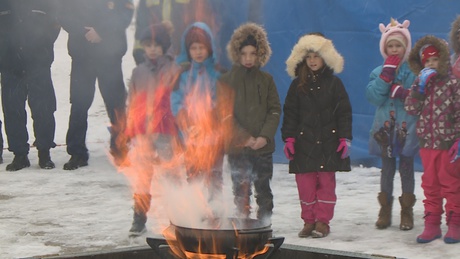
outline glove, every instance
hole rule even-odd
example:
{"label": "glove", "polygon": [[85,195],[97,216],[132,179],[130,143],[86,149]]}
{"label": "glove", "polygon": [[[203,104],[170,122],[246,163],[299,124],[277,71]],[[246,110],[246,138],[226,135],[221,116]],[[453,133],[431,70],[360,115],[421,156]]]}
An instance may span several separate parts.
{"label": "glove", "polygon": [[391,87],[390,94],[390,98],[392,98],[392,99],[396,98],[404,100],[407,96],[410,90],[404,89],[404,87],[398,84],[393,84]]}
{"label": "glove", "polygon": [[458,152],[460,148],[460,140],[457,140],[452,146],[449,150],[448,153],[450,157],[450,162],[452,163],[454,162],[460,157]]}
{"label": "glove", "polygon": [[295,138],[294,138],[290,137],[292,138],[287,138],[286,141],[284,148],[284,152],[287,159],[289,160],[293,160],[294,158],[295,150],[294,146],[295,142]]}
{"label": "glove", "polygon": [[342,152],[341,159],[345,159],[345,158],[349,157],[350,153],[351,141],[349,139],[343,138],[341,138],[339,139],[340,143],[336,151],[337,152],[343,151]]}
{"label": "glove", "polygon": [[437,71],[435,69],[429,68],[425,68],[421,70],[418,76],[419,81],[418,85],[419,87],[419,92],[423,94],[425,93],[425,88],[427,84],[431,79],[433,77],[437,74]]}
{"label": "glove", "polygon": [[395,77],[396,69],[399,64],[401,60],[397,55],[387,57],[384,63],[382,71],[380,75],[380,78],[386,82],[389,83],[393,81]]}

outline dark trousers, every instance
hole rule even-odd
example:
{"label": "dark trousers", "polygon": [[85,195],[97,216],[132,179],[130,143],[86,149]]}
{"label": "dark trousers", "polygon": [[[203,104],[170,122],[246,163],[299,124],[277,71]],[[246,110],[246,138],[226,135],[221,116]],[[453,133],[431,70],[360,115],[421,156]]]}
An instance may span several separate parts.
{"label": "dark trousers", "polygon": [[55,130],[55,122],[54,113],[56,110],[56,99],[49,66],[43,66],[37,65],[28,68],[24,75],[20,75],[6,71],[2,73],[1,81],[2,103],[5,128],[9,149],[12,152],[16,155],[27,155],[29,151],[27,124],[27,113],[25,107],[26,99],[30,108],[35,138],[34,144],[38,150],[48,150],[56,146],[54,142]]}
{"label": "dark trousers", "polygon": [[[122,61],[121,58],[101,59],[72,59],[70,90],[71,113],[70,111],[69,126],[66,137],[67,151],[70,155],[77,155],[82,157],[88,159],[88,150],[86,146],[86,135],[88,124],[87,119],[88,115],[88,111],[94,99],[96,78],[98,81],[99,89],[105,105],[111,124],[111,145],[113,145],[114,140],[119,133],[116,129],[121,129],[118,124],[119,119],[124,117],[125,111],[126,91],[123,79],[122,69],[121,65]],[[117,127],[112,126],[117,125]]]}
{"label": "dark trousers", "polygon": [[238,211],[244,215],[248,216],[250,212],[250,197],[252,194],[252,185],[254,182],[255,195],[255,199],[258,206],[257,217],[259,219],[271,216],[273,208],[273,196],[270,185],[273,174],[273,160],[271,152],[270,154],[253,155],[244,153],[242,154],[232,154],[228,155],[228,160],[231,171],[231,177],[233,185],[234,202],[237,207]]}
{"label": "dark trousers", "polygon": [[[402,193],[406,193],[413,194],[415,186],[414,173],[414,158],[400,155],[399,160],[399,170],[401,181]],[[396,158],[382,157],[381,184],[381,192],[387,193],[389,201],[393,195],[394,178],[396,170]]]}

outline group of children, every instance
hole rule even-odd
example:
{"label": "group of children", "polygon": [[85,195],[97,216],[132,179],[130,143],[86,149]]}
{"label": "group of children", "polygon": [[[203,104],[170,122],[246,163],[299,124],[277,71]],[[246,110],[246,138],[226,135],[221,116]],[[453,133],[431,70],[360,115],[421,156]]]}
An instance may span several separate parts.
{"label": "group of children", "polygon": [[[413,207],[416,201],[414,193],[414,156],[419,152],[424,170],[421,184],[424,194],[424,231],[415,239],[419,243],[427,243],[442,237],[441,224],[442,213],[446,213],[447,232],[444,236],[444,243],[460,243],[460,162],[458,156],[460,133],[460,84],[458,70],[459,63],[457,59],[459,48],[460,16],[452,24],[450,36],[451,43],[456,54],[450,63],[448,43],[444,40],[431,35],[420,38],[412,49],[409,28],[410,22],[406,19],[402,24],[392,19],[387,26],[379,25],[382,36],[380,42],[380,50],[385,62],[373,70],[366,91],[366,96],[369,102],[377,107],[370,136],[370,154],[381,155],[382,163],[380,190],[378,200],[381,206],[376,225],[377,229],[384,229],[390,226],[393,200],[393,182],[396,169],[396,161],[399,156],[399,171],[401,176],[402,194],[399,198],[401,209],[400,230],[411,230],[414,225]],[[446,202],[443,208],[444,198]]]}
{"label": "group of children", "polygon": [[[176,152],[182,152],[188,182],[203,178],[208,185],[211,199],[218,197],[222,190],[222,171],[224,155],[228,155],[237,217],[249,217],[251,212],[250,199],[254,183],[257,218],[269,224],[273,208],[273,196],[270,186],[273,170],[274,136],[280,121],[281,106],[277,89],[272,76],[260,69],[269,61],[271,51],[266,33],[262,27],[253,23],[245,23],[235,30],[227,46],[227,53],[233,64],[229,71],[223,71],[216,63],[216,50],[211,31],[205,23],[197,22],[190,25],[183,33],[178,57],[173,58],[168,52],[171,42],[171,25],[165,22],[151,26],[144,34],[141,43],[145,51],[145,61],[134,69],[130,84],[126,134],[131,139],[132,149],[144,149],[134,153],[143,161],[140,180],[135,191],[135,208],[132,234],[139,234],[145,231],[146,215],[150,205],[149,189],[154,167],[170,167]],[[445,207],[448,231],[444,238],[445,243],[460,243],[460,163],[457,159],[460,146],[460,84],[453,72],[460,62],[449,63],[449,50],[446,42],[433,36],[422,37],[412,49],[408,20],[401,23],[393,20],[386,26],[380,24],[381,38],[379,47],[385,62],[373,70],[366,91],[366,98],[377,108],[370,136],[370,152],[382,158],[381,190],[377,197],[381,207],[376,225],[379,230],[390,226],[393,200],[393,183],[398,156],[402,185],[400,230],[413,229],[413,207],[416,201],[414,193],[414,157],[419,150],[425,170],[422,179],[422,186],[425,196],[425,229],[416,242],[425,243],[441,237],[441,221],[443,198],[447,200]],[[334,74],[343,71],[344,59],[336,50],[331,40],[318,32],[305,34],[298,40],[286,62],[287,70],[292,79],[283,107],[284,116],[281,130],[285,154],[289,162],[289,172],[295,174],[304,225],[298,237],[326,237],[330,232],[329,224],[333,217],[336,200],[335,171],[351,171],[349,154],[352,138],[352,109],[347,92],[340,78]],[[451,36],[454,47],[459,45],[460,17],[453,25]],[[144,147],[150,150],[149,157],[145,157]],[[203,154],[208,154],[205,161],[201,161]]]}

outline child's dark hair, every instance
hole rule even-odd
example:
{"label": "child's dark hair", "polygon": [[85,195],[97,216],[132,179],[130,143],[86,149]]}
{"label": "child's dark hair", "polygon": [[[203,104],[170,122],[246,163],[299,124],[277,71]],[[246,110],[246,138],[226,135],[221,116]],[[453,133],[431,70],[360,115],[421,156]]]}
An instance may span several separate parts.
{"label": "child's dark hair", "polygon": [[154,24],[150,26],[142,33],[140,40],[141,45],[147,45],[153,42],[161,46],[164,54],[169,49],[171,45],[171,36],[174,29],[172,23],[168,21],[162,21],[164,22],[158,24]]}

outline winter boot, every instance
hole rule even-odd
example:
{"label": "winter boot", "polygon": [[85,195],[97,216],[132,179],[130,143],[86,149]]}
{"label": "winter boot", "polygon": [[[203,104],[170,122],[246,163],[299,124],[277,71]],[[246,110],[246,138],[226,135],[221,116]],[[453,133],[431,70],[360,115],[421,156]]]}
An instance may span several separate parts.
{"label": "winter boot", "polygon": [[1,127],[2,123],[0,120],[0,164],[4,163],[3,162],[3,147],[4,149],[3,142],[3,136],[1,131]]}
{"label": "winter boot", "polygon": [[391,226],[392,208],[393,201],[393,197],[391,197],[389,201],[388,199],[388,195],[384,192],[380,192],[378,196],[378,200],[381,206],[378,219],[376,223],[376,227],[379,229],[385,229],[390,226]]}
{"label": "winter boot", "polygon": [[30,162],[27,155],[15,155],[13,160],[12,163],[7,165],[6,168],[7,171],[16,171],[30,166]]}
{"label": "winter boot", "polygon": [[66,170],[74,170],[79,168],[80,167],[87,166],[88,164],[88,158],[78,155],[72,155],[70,159],[67,163],[64,164],[63,169]]}
{"label": "winter boot", "polygon": [[330,228],[328,224],[319,221],[315,223],[315,228],[311,233],[312,237],[315,238],[322,238],[328,236],[328,235],[330,232]]}
{"label": "winter boot", "polygon": [[442,234],[440,224],[441,226],[441,215],[439,214],[435,214],[428,212],[425,216],[425,227],[423,233],[418,236],[417,237],[416,241],[419,243],[428,243],[436,239],[441,238]]}
{"label": "winter boot", "polygon": [[315,223],[305,223],[303,228],[298,234],[298,235],[300,238],[304,238],[309,237],[312,233],[313,230],[315,230]]}
{"label": "winter boot", "polygon": [[54,163],[51,159],[49,150],[39,150],[38,152],[39,164],[40,168],[45,169],[51,169],[55,168],[55,164]]}
{"label": "winter boot", "polygon": [[401,206],[401,216],[400,229],[403,230],[410,230],[412,229],[414,225],[413,214],[413,207],[416,201],[415,196],[414,194],[407,193],[403,193],[401,197],[399,197],[399,199]]}
{"label": "winter boot", "polygon": [[444,237],[444,241],[446,244],[450,244],[459,243],[460,241],[460,214],[450,211],[447,220],[448,230],[445,236]]}
{"label": "winter boot", "polygon": [[131,237],[132,236],[139,236],[146,232],[146,226],[145,226],[147,219],[147,213],[150,208],[151,196],[150,194],[134,194],[134,202],[135,200],[134,208],[134,212],[132,225],[129,231]]}

